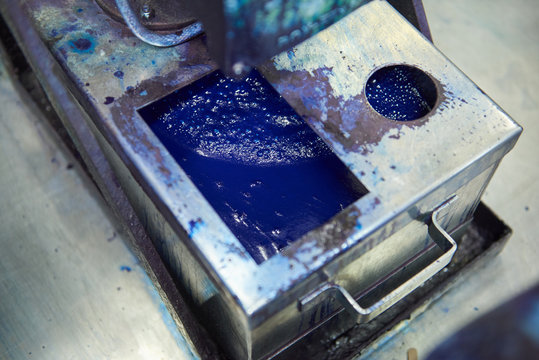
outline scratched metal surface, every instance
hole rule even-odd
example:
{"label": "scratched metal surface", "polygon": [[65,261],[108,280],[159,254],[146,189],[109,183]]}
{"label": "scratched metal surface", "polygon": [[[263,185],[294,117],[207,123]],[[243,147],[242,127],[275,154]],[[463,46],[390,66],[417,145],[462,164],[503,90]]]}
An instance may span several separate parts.
{"label": "scratched metal surface", "polygon": [[432,350],[445,339],[469,323],[539,282],[539,243],[536,238],[539,231],[539,163],[537,156],[539,149],[539,93],[539,3],[534,0],[515,0],[509,6],[502,0],[458,0],[447,2],[432,0],[424,0],[425,9],[429,20],[435,44],[517,121],[524,127],[524,132],[512,152],[502,162],[485,193],[483,200],[513,229],[513,234],[501,254],[486,266],[476,269],[475,273],[459,284],[430,306],[422,315],[410,322],[404,322],[373,345],[359,359],[404,359],[408,348],[418,349],[419,359],[425,359]]}
{"label": "scratched metal surface", "polygon": [[172,359],[197,359],[198,355],[177,328],[151,281],[127,246],[113,216],[94,186],[73,158],[51,131],[46,121],[30,108],[28,98],[21,98],[14,89],[4,66],[0,62],[0,103],[2,110],[0,119],[0,359],[7,359]]}

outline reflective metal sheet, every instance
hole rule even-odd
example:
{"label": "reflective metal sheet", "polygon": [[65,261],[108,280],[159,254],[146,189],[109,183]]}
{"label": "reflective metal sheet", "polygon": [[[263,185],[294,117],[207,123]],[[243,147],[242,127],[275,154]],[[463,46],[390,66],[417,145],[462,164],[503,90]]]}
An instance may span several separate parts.
{"label": "reflective metal sheet", "polygon": [[68,153],[49,132],[49,128],[15,92],[5,68],[1,65],[0,73],[0,189],[0,359],[97,359],[194,359],[199,357],[180,333],[153,285],[133,254],[128,250],[111,214],[94,187]]}

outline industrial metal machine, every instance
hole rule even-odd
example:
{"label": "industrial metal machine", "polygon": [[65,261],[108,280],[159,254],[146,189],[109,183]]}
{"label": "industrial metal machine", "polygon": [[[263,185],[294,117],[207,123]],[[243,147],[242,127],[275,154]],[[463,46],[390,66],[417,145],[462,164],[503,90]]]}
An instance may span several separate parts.
{"label": "industrial metal machine", "polygon": [[[306,1],[185,1],[29,0],[21,4],[2,2],[2,15],[68,131],[97,185],[133,234],[133,246],[166,299],[179,292],[196,314],[196,321],[180,311],[177,321],[200,322],[231,358],[254,359],[273,357],[318,327],[332,325],[333,334],[341,333],[358,322],[370,322],[448,265],[460,244],[454,238],[471,222],[483,192],[501,159],[514,145],[522,129],[431,44],[423,21],[423,34],[387,2],[378,0]],[[197,324],[188,336],[197,339]]]}

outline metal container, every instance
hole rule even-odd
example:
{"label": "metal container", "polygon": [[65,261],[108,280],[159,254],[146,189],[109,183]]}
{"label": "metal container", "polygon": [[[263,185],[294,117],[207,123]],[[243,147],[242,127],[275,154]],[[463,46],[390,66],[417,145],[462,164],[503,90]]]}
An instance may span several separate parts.
{"label": "metal container", "polygon": [[[141,117],[138,110],[214,71],[215,67],[200,37],[173,48],[156,49],[133,38],[122,24],[113,22],[91,1],[56,0],[46,4],[36,0],[26,2],[27,14],[67,76],[65,85],[89,116],[89,123],[132,204],[172,275],[218,340],[234,358],[263,358],[273,355],[344,309],[356,320],[367,321],[389,307],[449,263],[457,245],[448,234],[469,222],[488,182],[503,156],[513,147],[522,129],[415,29],[384,1],[371,1],[327,29],[260,67],[259,71],[318,134],[369,192],[325,223],[259,264],[252,258]],[[376,71],[397,64],[419,69],[433,84],[436,94],[431,111],[417,119],[408,121],[391,120],[373,109],[366,93],[366,85]]]}

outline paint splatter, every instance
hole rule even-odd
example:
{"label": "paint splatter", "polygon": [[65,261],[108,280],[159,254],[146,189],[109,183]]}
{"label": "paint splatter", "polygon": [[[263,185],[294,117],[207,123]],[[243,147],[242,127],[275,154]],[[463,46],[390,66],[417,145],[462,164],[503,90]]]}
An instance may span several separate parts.
{"label": "paint splatter", "polygon": [[118,78],[121,79],[123,79],[124,75],[124,73],[120,70],[119,70],[115,72],[114,73],[113,75]]}
{"label": "paint splatter", "polygon": [[104,103],[106,105],[108,105],[114,102],[115,98],[113,97],[106,97]]}
{"label": "paint splatter", "polygon": [[73,40],[68,41],[69,46],[71,50],[77,53],[93,53],[95,48],[95,43],[93,38],[86,34],[83,34],[83,35]]}
{"label": "paint splatter", "polygon": [[197,220],[190,220],[189,223],[189,236],[191,237],[199,231],[200,229],[204,224],[204,222],[199,218],[195,219]]}
{"label": "paint splatter", "polygon": [[124,265],[123,264],[120,268],[120,271],[130,272],[132,271],[131,267]]}

